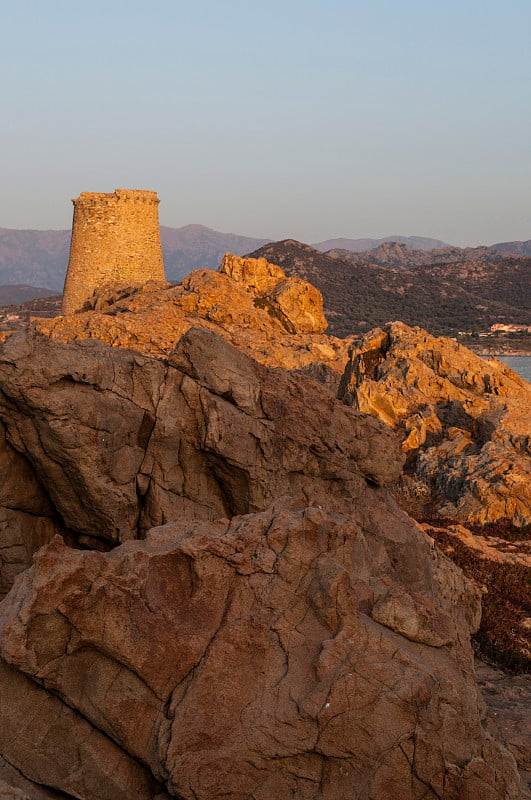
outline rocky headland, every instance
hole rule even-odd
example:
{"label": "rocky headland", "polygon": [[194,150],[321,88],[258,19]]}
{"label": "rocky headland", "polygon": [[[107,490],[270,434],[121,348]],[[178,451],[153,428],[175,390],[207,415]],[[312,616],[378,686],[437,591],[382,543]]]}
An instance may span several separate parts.
{"label": "rocky headland", "polygon": [[[512,737],[491,722],[477,682],[470,636],[480,627],[482,583],[466,577],[448,556],[463,552],[443,536],[461,525],[463,542],[473,521],[495,519],[523,532],[526,521],[524,416],[530,387],[499,364],[476,363],[466,350],[399,324],[372,333],[361,345],[327,336],[320,292],[265,260],[226,257],[219,272],[197,270],[180,286],[108,287],[77,315],[33,322],[8,337],[0,349],[0,457],[7,477],[0,490],[0,740],[0,797],[96,800],[197,800],[295,798],[310,800],[518,800],[524,790],[516,766],[530,764],[525,735]],[[495,679],[485,678],[490,705],[501,707]],[[393,495],[421,519],[428,506],[432,520],[421,525],[396,504]],[[518,549],[518,568],[529,567]],[[498,544],[492,559],[505,558]]]}
{"label": "rocky headland", "polygon": [[424,497],[427,505],[420,513],[424,515],[434,512],[439,516],[475,524],[485,524],[504,520],[522,528],[531,524],[531,475],[529,429],[531,414],[531,386],[496,359],[485,361],[454,341],[432,336],[424,331],[396,322],[370,332],[352,353],[339,389],[339,395],[343,401],[379,418],[400,432],[404,452],[409,456],[406,474],[412,477],[413,488],[418,497]]}

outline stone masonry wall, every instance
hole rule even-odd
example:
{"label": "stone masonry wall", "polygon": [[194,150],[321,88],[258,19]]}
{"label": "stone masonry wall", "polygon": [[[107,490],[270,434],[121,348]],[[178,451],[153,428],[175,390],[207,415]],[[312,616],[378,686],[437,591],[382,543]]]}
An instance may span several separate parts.
{"label": "stone masonry wall", "polygon": [[96,193],[84,192],[75,200],[69,263],[65,281],[62,312],[67,315],[80,310],[96,289],[105,284],[143,284],[150,280],[164,280],[164,273],[158,216],[158,197],[155,191],[120,190],[110,193]]}

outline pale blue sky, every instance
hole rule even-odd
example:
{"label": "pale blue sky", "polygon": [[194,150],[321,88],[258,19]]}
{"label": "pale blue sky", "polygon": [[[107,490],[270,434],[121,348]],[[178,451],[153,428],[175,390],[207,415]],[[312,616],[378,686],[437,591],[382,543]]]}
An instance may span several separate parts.
{"label": "pale blue sky", "polygon": [[338,0],[200,1],[193,2],[98,0],[83,4],[60,0],[20,0],[0,13],[1,116],[0,121],[0,228],[67,228],[71,221],[71,199],[83,191],[111,191],[115,188],[144,188],[159,191],[161,222],[172,227],[198,222],[220,230],[274,238],[293,237],[309,242],[339,236],[427,235],[462,245],[531,238],[531,5],[530,0],[438,2],[414,0]]}

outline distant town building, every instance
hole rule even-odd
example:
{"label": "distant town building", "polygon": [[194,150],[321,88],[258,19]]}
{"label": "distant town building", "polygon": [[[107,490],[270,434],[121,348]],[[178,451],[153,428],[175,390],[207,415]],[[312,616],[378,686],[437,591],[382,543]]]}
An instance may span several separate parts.
{"label": "distant town building", "polygon": [[165,280],[158,215],[159,200],[155,191],[117,189],[112,193],[94,193],[84,192],[73,201],[74,209],[69,263],[64,288],[62,312],[67,315],[78,311],[97,289],[107,284],[142,285],[151,280]]}
{"label": "distant town building", "polygon": [[502,324],[498,323],[490,326],[490,331],[493,333],[531,333],[531,326],[512,324]]}

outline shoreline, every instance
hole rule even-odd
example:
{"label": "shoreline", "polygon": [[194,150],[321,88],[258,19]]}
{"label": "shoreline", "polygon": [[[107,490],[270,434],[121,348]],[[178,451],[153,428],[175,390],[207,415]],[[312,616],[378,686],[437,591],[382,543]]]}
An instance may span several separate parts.
{"label": "shoreline", "polygon": [[522,350],[495,352],[483,350],[477,350],[469,347],[468,349],[472,350],[476,354],[482,357],[492,357],[496,358],[511,357],[531,357],[531,352]]}

